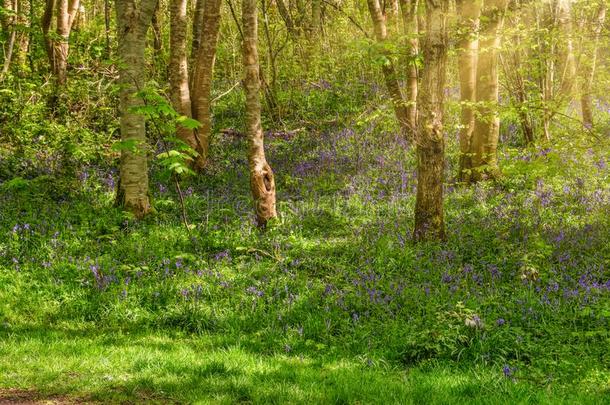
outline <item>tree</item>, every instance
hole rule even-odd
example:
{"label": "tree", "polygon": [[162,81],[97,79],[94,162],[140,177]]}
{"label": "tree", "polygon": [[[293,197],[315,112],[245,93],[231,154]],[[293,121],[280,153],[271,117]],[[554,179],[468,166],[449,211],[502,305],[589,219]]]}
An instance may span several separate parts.
{"label": "tree", "polygon": [[248,157],[250,172],[250,185],[255,207],[257,222],[260,227],[265,227],[269,220],[277,216],[276,207],[275,185],[274,174],[266,159],[264,149],[264,139],[261,122],[260,86],[258,52],[257,47],[258,36],[256,0],[242,0],[243,48],[243,60],[245,73],[244,86],[246,97],[246,132],[249,146]]}
{"label": "tree", "polygon": [[581,100],[581,109],[583,121],[583,125],[587,128],[592,128],[594,123],[591,102],[591,95],[596,69],[601,31],[602,31],[606,18],[606,14],[607,6],[603,1],[598,8],[597,13],[592,25],[593,40],[592,43],[591,55],[588,61],[581,70],[582,70],[582,77],[581,81],[582,85]]}
{"label": "tree", "polygon": [[208,157],[208,152],[212,126],[211,119],[211,90],[218,38],[219,34],[220,14],[220,0],[205,0],[202,13],[201,20],[202,27],[197,29],[200,33],[197,44],[197,53],[193,70],[193,76],[191,92],[192,100],[192,115],[201,125],[195,134],[195,139],[197,144],[195,149],[199,155],[197,160],[199,168],[202,169],[206,164]]}
{"label": "tree", "polygon": [[498,55],[501,43],[500,31],[502,27],[508,0],[485,0],[482,12],[482,33],[478,55],[476,71],[476,92],[477,110],[475,116],[475,122],[470,143],[471,164],[470,171],[470,181],[476,181],[488,178],[496,178],[499,174],[497,158],[497,149],[499,138],[499,132],[500,122],[498,109],[499,93],[498,66]]}
{"label": "tree", "polygon": [[19,12],[20,12],[18,0],[14,0],[9,2],[6,6],[8,17],[4,17],[3,28],[9,31],[8,43],[3,49],[5,57],[4,64],[0,73],[0,80],[3,79],[9,70],[13,57],[13,53],[15,48],[15,44],[17,40],[17,35],[18,31],[17,28]]}
{"label": "tree", "polygon": [[457,0],[458,26],[458,40],[457,45],[459,73],[461,110],[459,141],[460,150],[459,177],[460,181],[467,181],[472,167],[471,163],[470,148],[472,136],[475,124],[475,111],[474,104],[476,100],[477,61],[479,41],[478,33],[480,22],[481,4],[482,0]]}
{"label": "tree", "polygon": [[408,58],[407,59],[407,78],[406,91],[407,113],[410,132],[415,132],[417,122],[417,109],[416,105],[418,86],[418,70],[417,63],[419,50],[418,31],[418,10],[419,0],[401,0],[400,3],[404,34],[407,39]]}
{"label": "tree", "polygon": [[574,53],[573,32],[571,10],[572,0],[557,0],[556,8],[557,18],[556,18],[559,31],[558,62],[561,69],[561,75],[560,79],[562,91],[567,98],[571,100],[575,90],[577,67]]}
{"label": "tree", "polygon": [[412,127],[410,127],[409,114],[406,101],[405,101],[391,57],[390,53],[386,47],[387,33],[385,18],[378,0],[367,0],[367,4],[374,28],[376,40],[380,46],[383,59],[382,64],[382,69],[387,89],[391,99],[396,117],[402,130],[407,136],[412,134]]}
{"label": "tree", "polygon": [[417,164],[417,192],[416,199],[414,237],[415,241],[430,240],[444,240],[445,234],[443,204],[444,156],[443,111],[447,61],[447,54],[448,38],[446,26],[446,16],[449,0],[426,0],[426,8],[425,31],[422,38],[422,46],[424,62],[417,102],[418,110],[418,120],[416,144]]}
{"label": "tree", "polygon": [[[171,100],[174,108],[180,115],[192,118],[192,108],[189,84],[189,76],[187,54],[187,0],[171,0],[170,7],[170,50],[169,71],[170,93]],[[194,130],[178,124],[177,131],[177,136],[195,151],[199,149],[199,144],[196,133]],[[203,156],[199,155],[194,160],[194,167],[201,170],[204,166]]]}
{"label": "tree", "polygon": [[[53,75],[54,75],[58,86],[65,86],[67,79],[67,63],[69,51],[69,35],[79,9],[80,0],[46,0],[44,13],[41,22],[42,29],[45,42],[45,47]],[[55,33],[50,33],[53,20],[54,13],[56,18]]]}
{"label": "tree", "polygon": [[158,0],[116,0],[117,33],[119,65],[120,103],[120,125],[122,145],[120,163],[120,178],[118,186],[116,202],[139,218],[144,216],[151,211],[148,186],[147,145],[144,117],[136,112],[134,108],[142,105],[142,100],[135,95],[142,87],[145,70],[145,55],[146,37]]}

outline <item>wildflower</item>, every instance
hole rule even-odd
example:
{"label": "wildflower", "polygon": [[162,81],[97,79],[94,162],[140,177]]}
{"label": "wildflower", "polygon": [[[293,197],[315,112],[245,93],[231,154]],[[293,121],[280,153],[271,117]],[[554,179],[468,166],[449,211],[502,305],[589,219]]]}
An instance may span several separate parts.
{"label": "wildflower", "polygon": [[247,292],[256,296],[261,297],[264,295],[264,292],[259,290],[254,286],[251,286],[246,289]]}
{"label": "wildflower", "polygon": [[220,252],[215,255],[214,258],[216,260],[221,260],[227,258],[229,258],[229,254],[228,250],[227,250]]}
{"label": "wildflower", "polygon": [[497,327],[498,326],[501,326],[505,324],[507,322],[502,318],[498,318],[496,322]]}
{"label": "wildflower", "polygon": [[481,320],[479,316],[475,314],[471,317],[465,319],[465,325],[472,328],[482,328],[483,325]]}
{"label": "wildflower", "polygon": [[607,166],[606,160],[604,159],[600,159],[599,161],[595,163],[595,166],[601,171],[605,170]]}

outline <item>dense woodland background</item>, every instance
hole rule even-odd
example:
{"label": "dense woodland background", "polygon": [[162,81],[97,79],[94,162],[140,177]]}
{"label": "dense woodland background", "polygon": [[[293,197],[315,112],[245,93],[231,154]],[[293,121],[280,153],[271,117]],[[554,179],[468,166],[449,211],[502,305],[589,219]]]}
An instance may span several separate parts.
{"label": "dense woodland background", "polygon": [[610,394],[610,78],[608,62],[610,42],[606,0],[190,0],[4,0],[0,13],[0,401],[106,402],[485,403],[604,403]]}

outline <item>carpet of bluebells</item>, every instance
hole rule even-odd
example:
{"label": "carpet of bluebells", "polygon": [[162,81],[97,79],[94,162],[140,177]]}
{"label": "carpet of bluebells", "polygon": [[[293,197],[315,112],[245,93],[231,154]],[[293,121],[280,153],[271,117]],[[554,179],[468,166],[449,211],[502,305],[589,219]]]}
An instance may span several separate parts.
{"label": "carpet of bluebells", "polygon": [[[448,155],[445,210],[448,242],[414,245],[411,240],[416,182],[414,154],[404,140],[372,119],[343,127],[329,125],[323,130],[267,132],[267,155],[277,177],[279,221],[262,234],[255,228],[249,192],[245,140],[238,133],[217,135],[212,146],[213,165],[204,177],[185,179],[182,186],[190,229],[181,224],[179,199],[172,184],[154,164],[151,187],[156,213],[140,223],[112,205],[117,175],[104,152],[89,162],[73,165],[61,153],[51,154],[42,149],[25,150],[17,161],[8,154],[0,157],[0,336],[6,338],[41,329],[76,328],[80,330],[169,331],[194,336],[218,337],[219,345],[235,345],[262,356],[278,354],[292,358],[347,358],[365,367],[427,370],[443,363],[458,370],[481,367],[498,375],[497,384],[526,384],[533,387],[569,387],[603,396],[610,392],[610,153],[598,140],[566,141],[567,135],[544,147],[526,148],[512,145],[515,127],[502,128],[504,141],[500,156],[504,176],[499,181],[467,187],[454,183],[456,155]],[[456,131],[449,127],[451,151]]]}

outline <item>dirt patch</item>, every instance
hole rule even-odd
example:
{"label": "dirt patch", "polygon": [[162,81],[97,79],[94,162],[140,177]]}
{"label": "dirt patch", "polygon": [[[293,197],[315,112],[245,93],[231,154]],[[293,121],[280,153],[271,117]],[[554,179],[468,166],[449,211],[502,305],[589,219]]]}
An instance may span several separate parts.
{"label": "dirt patch", "polygon": [[0,389],[0,405],[16,404],[23,405],[65,405],[88,404],[92,404],[92,402],[71,398],[59,396],[46,396],[35,391],[15,389]]}

